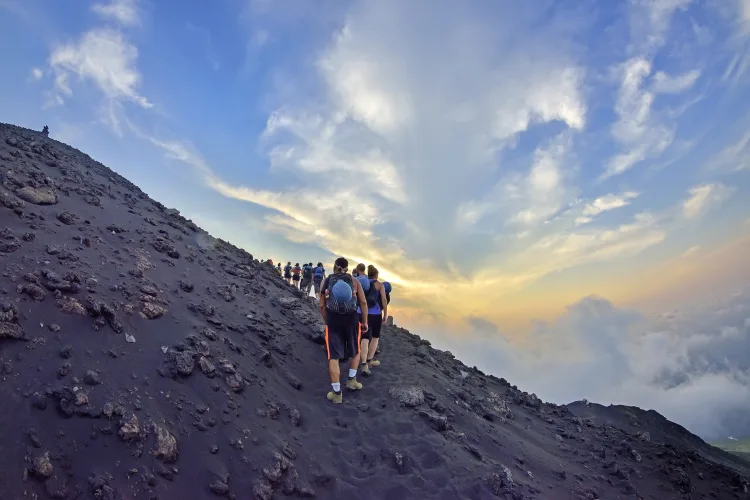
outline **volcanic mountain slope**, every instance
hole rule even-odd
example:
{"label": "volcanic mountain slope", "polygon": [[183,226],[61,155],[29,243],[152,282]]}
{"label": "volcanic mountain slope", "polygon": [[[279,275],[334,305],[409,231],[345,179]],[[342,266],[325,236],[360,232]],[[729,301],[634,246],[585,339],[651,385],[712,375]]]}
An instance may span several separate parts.
{"label": "volcanic mountain slope", "polygon": [[449,353],[433,349],[428,342],[398,327],[384,327],[382,362],[359,393],[344,392],[344,405],[332,405],[324,399],[328,386],[321,320],[314,303],[285,285],[268,265],[258,263],[246,252],[212,237],[175,211],[155,202],[130,182],[76,150],[32,131],[0,125],[0,370],[1,417],[0,498],[200,499],[205,498],[270,499],[284,496],[332,499],[442,499],[747,498],[747,469],[736,463],[712,460],[696,448],[701,440],[671,440],[670,432],[646,439],[639,430],[612,424],[598,415],[583,418],[567,407],[547,404],[500,379],[465,366]]}

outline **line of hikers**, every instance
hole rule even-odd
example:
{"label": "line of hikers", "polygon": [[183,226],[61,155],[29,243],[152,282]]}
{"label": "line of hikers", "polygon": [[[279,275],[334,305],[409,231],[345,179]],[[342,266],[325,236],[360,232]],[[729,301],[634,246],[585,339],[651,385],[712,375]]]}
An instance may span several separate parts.
{"label": "line of hikers", "polygon": [[316,267],[311,263],[306,263],[301,266],[298,262],[293,266],[290,261],[283,269],[281,263],[278,263],[274,270],[290,285],[297,289],[304,291],[307,296],[314,287],[316,298],[320,293],[320,288],[323,281],[326,276],[326,271],[322,263],[319,262]]}
{"label": "line of hikers", "polygon": [[378,281],[379,271],[372,265],[358,264],[352,273],[348,273],[348,260],[340,256],[334,263],[333,273],[323,280],[320,290],[320,310],[326,325],[325,338],[328,357],[328,366],[332,389],[326,396],[329,401],[338,404],[343,402],[340,379],[340,360],[350,359],[346,389],[355,391],[363,389],[363,385],[357,379],[358,372],[366,376],[371,376],[371,368],[379,366],[381,361],[373,359],[377,352],[382,324],[387,320],[391,288],[390,283]]}
{"label": "line of hikers", "polygon": [[[379,271],[372,265],[358,264],[350,274],[348,268],[349,264],[347,258],[339,257],[334,263],[333,274],[327,275],[322,263],[314,267],[312,263],[292,265],[290,260],[284,268],[280,262],[273,268],[290,285],[309,294],[312,285],[320,302],[320,310],[326,326],[325,339],[332,390],[327,393],[327,399],[337,405],[343,402],[340,379],[340,360],[350,360],[346,388],[350,390],[361,390],[364,385],[357,380],[357,373],[367,376],[372,375],[371,368],[380,366],[380,361],[373,358],[379,353],[379,342],[382,324],[387,321],[391,287],[390,283],[378,281]],[[273,260],[266,261],[273,266]]]}

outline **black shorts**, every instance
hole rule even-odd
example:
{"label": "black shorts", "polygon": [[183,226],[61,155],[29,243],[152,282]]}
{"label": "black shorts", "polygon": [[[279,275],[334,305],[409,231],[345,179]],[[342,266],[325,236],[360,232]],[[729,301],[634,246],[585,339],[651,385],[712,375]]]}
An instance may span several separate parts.
{"label": "black shorts", "polygon": [[319,280],[315,280],[313,283],[316,295],[317,293],[319,295],[322,282],[322,280],[318,281]]}
{"label": "black shorts", "polygon": [[327,322],[325,336],[327,351],[329,360],[333,359],[335,360],[354,357],[358,354],[360,349],[359,344],[361,334],[358,321],[356,319],[356,315],[352,314],[343,315],[327,311]]}
{"label": "black shorts", "polygon": [[291,279],[291,275],[289,274],[285,274],[284,277],[286,279]]}
{"label": "black shorts", "polygon": [[368,314],[368,330],[366,334],[362,334],[362,338],[370,341],[374,338],[379,338],[381,330],[382,324],[382,314]]}
{"label": "black shorts", "polygon": [[294,281],[298,281],[300,280],[300,276],[298,275],[294,275],[293,278]]}

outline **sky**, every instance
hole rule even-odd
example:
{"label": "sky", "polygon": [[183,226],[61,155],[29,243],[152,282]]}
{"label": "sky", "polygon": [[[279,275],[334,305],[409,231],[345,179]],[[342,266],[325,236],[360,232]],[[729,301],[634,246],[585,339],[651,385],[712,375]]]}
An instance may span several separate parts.
{"label": "sky", "polygon": [[[396,321],[480,367],[556,403],[582,398],[652,407],[705,436],[750,432],[750,423],[735,416],[750,409],[750,157],[750,0],[513,1],[509,0],[72,0],[0,0],[0,42],[4,48],[0,120],[36,129],[49,124],[51,136],[81,149],[217,236],[243,247],[260,258],[331,263],[337,255],[376,265],[394,288],[392,308]],[[709,394],[716,414],[705,411]],[[744,358],[731,347],[746,346]]]}

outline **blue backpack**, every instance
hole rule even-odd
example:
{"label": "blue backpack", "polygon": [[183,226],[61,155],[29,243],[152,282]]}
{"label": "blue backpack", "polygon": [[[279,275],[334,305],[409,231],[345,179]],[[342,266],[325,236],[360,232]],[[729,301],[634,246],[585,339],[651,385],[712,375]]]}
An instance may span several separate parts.
{"label": "blue backpack", "polygon": [[[329,311],[340,314],[348,314],[355,313],[357,309],[357,302],[352,277],[348,274],[340,273],[329,276],[325,292],[326,294],[326,307]],[[352,297],[348,300],[338,300],[334,298],[332,291],[334,285],[340,281],[344,281],[349,285],[352,291]]]}
{"label": "blue backpack", "polygon": [[323,278],[325,271],[323,267],[317,266],[314,270],[314,279],[317,281],[321,281]]}

